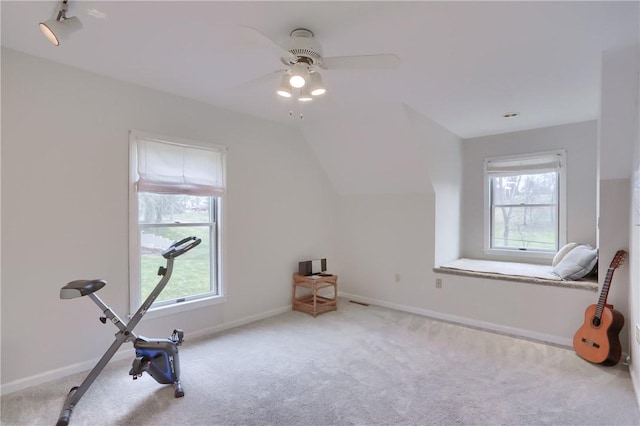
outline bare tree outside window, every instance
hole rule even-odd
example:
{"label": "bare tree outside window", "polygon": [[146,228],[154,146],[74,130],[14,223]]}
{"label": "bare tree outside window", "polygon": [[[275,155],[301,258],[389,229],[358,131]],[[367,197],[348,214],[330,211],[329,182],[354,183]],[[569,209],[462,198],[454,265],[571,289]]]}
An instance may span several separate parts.
{"label": "bare tree outside window", "polygon": [[491,248],[557,250],[558,238],[558,172],[548,172],[491,177]]}

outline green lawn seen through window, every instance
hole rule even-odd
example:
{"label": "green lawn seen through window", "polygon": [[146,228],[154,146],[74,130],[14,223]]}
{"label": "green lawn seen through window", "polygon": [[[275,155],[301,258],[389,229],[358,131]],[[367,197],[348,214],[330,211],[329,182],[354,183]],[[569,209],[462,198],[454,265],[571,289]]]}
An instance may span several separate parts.
{"label": "green lawn seen through window", "polygon": [[[159,295],[156,301],[164,301],[194,295],[207,293],[211,291],[211,285],[210,268],[211,256],[209,228],[205,226],[184,227],[184,226],[144,228],[142,232],[166,239],[169,243],[191,236],[201,237],[202,243],[186,253],[174,259],[173,273],[163,292]],[[166,265],[166,261],[161,254],[165,247],[148,250],[143,250],[141,257],[141,284],[142,300],[145,300],[160,280],[161,276],[157,275],[159,267]]]}

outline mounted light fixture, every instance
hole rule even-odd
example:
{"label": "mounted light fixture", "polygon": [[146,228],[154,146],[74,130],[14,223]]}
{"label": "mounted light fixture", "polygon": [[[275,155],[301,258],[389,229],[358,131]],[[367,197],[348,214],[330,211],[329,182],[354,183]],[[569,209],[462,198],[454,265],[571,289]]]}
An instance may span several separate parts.
{"label": "mounted light fixture", "polygon": [[290,85],[295,88],[301,88],[305,86],[306,82],[309,77],[309,72],[307,64],[303,62],[299,62],[294,64],[292,68],[291,75],[289,81]]}
{"label": "mounted light fixture", "polygon": [[280,85],[276,92],[278,95],[286,98],[290,98],[292,95],[292,89],[289,83],[289,78],[291,77],[287,74],[284,74],[281,81]]}
{"label": "mounted light fixture", "polygon": [[293,98],[304,103],[312,101],[315,97],[320,96],[326,93],[326,89],[322,81],[320,73],[316,70],[312,70],[309,72],[307,67],[308,75],[303,86],[299,88],[295,87],[291,82],[293,78],[293,71],[288,71],[283,75],[279,86],[276,92],[279,96],[286,98]]}
{"label": "mounted light fixture", "polygon": [[61,41],[66,40],[73,33],[81,29],[82,25],[80,21],[77,17],[66,17],[66,13],[68,9],[68,0],[62,0],[59,6],[56,18],[41,22],[39,24],[40,29],[47,39],[56,46],[59,46]]}
{"label": "mounted light fixture", "polygon": [[316,72],[311,73],[310,78],[309,86],[310,94],[314,96],[318,96],[322,95],[326,93],[326,89],[322,82],[320,73],[316,71]]}
{"label": "mounted light fixture", "polygon": [[298,98],[299,103],[300,102],[308,102],[312,100],[313,99],[309,87],[309,85],[305,85],[304,87],[300,89],[300,94]]}

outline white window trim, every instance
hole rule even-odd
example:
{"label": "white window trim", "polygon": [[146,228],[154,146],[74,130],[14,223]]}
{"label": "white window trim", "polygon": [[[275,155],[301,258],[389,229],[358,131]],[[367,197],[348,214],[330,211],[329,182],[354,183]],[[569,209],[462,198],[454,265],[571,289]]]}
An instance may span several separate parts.
{"label": "white window trim", "polygon": [[[184,138],[170,137],[143,131],[129,130],[129,177],[128,182],[129,204],[129,310],[128,318],[136,312],[143,300],[136,300],[132,293],[131,287],[135,282],[139,286],[140,268],[140,263],[137,259],[139,251],[138,202],[135,184],[136,176],[136,149],[133,140],[137,137],[164,140],[181,144],[209,148],[214,147],[219,149],[228,150],[226,146],[209,144]],[[226,302],[228,295],[226,284],[226,269],[224,265],[224,253],[226,253],[226,225],[224,220],[226,209],[225,197],[219,197],[217,204],[218,232],[217,271],[217,277],[218,295],[183,302],[169,305],[151,307],[145,315],[145,318],[149,319],[211,306]],[[158,266],[164,266],[164,258],[158,256]]]}
{"label": "white window trim", "polygon": [[[520,260],[530,259],[541,260],[552,260],[556,252],[533,250],[501,249],[491,248],[491,208],[490,204],[491,186],[490,178],[483,167],[484,191],[484,246],[483,251],[487,256],[505,258],[517,258]],[[567,243],[567,206],[566,204],[567,196],[566,192],[567,160],[566,150],[549,151],[487,158],[483,161],[500,161],[521,159],[551,155],[559,155],[561,158],[561,165],[559,173],[559,184],[558,186],[559,192],[558,200],[559,206],[558,244],[560,248]]]}

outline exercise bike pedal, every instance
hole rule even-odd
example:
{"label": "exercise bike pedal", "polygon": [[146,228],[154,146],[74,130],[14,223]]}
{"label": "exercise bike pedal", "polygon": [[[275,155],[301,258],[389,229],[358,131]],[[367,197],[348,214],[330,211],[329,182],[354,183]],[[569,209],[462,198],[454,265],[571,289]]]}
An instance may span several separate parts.
{"label": "exercise bike pedal", "polygon": [[184,334],[183,330],[179,329],[174,329],[174,330],[170,338],[171,341],[178,346],[179,346],[183,343],[184,339]]}
{"label": "exercise bike pedal", "polygon": [[128,373],[133,376],[133,380],[137,380],[138,377],[142,376],[142,373],[147,370],[148,366],[149,366],[150,362],[146,357],[136,357],[133,362],[132,367]]}

